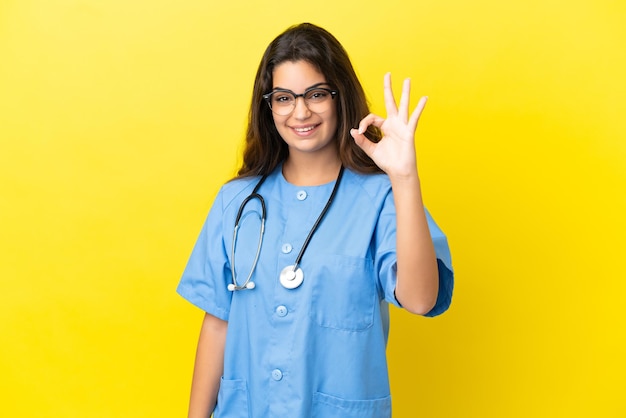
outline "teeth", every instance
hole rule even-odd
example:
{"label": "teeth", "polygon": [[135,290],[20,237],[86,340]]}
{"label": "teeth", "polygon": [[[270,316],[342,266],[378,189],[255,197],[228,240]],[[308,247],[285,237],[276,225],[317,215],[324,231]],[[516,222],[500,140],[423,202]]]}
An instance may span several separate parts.
{"label": "teeth", "polygon": [[293,129],[297,132],[305,133],[304,132],[312,131],[310,130],[314,129],[314,126],[309,126],[311,127],[301,128],[295,128]]}

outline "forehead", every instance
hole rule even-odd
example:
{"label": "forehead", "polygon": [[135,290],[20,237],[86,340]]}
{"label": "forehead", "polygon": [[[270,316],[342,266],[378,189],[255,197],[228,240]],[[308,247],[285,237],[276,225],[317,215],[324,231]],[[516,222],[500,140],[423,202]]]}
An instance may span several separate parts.
{"label": "forehead", "polygon": [[313,65],[309,62],[300,60],[301,61],[286,61],[276,66],[273,71],[273,88],[279,88],[288,89],[296,92],[300,92],[305,90],[309,87],[316,84],[326,82],[324,75]]}

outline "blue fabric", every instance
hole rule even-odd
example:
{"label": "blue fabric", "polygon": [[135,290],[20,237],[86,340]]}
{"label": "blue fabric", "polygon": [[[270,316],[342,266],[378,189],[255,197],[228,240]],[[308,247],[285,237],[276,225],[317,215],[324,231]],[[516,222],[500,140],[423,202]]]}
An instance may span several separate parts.
{"label": "blue fabric", "polygon": [[[335,417],[382,418],[391,416],[391,402],[385,352],[388,333],[388,303],[399,305],[394,296],[396,280],[396,239],[395,210],[389,179],[384,175],[362,175],[346,170],[333,204],[315,233],[300,263],[305,276],[301,287],[290,290],[283,288],[278,279],[281,270],[294,262],[307,235],[328,199],[334,183],[312,187],[297,187],[284,180],[280,167],[267,178],[259,191],[266,201],[267,211],[266,228],[260,258],[252,279],[256,285],[255,289],[232,292],[226,289],[231,282],[231,248],[235,218],[240,205],[258,182],[258,178],[235,180],[222,187],[208,216],[178,287],[178,292],[189,301],[210,314],[229,322],[225,353],[224,371],[214,418],[246,417],[251,418],[284,417]],[[248,275],[257,249],[260,226],[260,203],[254,199],[246,207],[241,220],[235,255],[237,282],[242,284]],[[446,238],[427,212],[429,226],[437,254],[440,273],[440,291],[437,304],[428,315],[433,316],[444,312],[451,303],[453,280],[452,266]]]}

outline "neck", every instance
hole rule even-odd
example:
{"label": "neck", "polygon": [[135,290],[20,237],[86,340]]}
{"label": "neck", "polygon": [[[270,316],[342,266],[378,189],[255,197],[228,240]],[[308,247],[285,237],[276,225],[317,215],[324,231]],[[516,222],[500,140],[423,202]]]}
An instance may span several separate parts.
{"label": "neck", "polygon": [[283,175],[288,182],[297,186],[316,186],[332,182],[336,179],[341,166],[341,162],[337,155],[323,160],[317,159],[313,161],[305,156],[297,157],[293,155],[289,155],[285,161],[282,168]]}

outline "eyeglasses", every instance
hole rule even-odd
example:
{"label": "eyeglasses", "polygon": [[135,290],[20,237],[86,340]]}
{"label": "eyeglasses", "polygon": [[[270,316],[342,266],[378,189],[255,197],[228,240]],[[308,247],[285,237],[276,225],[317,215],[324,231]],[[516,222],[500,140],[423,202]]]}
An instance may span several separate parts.
{"label": "eyeglasses", "polygon": [[337,96],[338,91],[323,87],[318,87],[321,83],[308,88],[301,94],[297,94],[290,90],[284,89],[276,89],[269,93],[263,95],[273,113],[280,116],[286,116],[292,113],[296,105],[297,98],[302,97],[306,106],[311,112],[318,113],[322,113],[328,110],[332,101]]}

